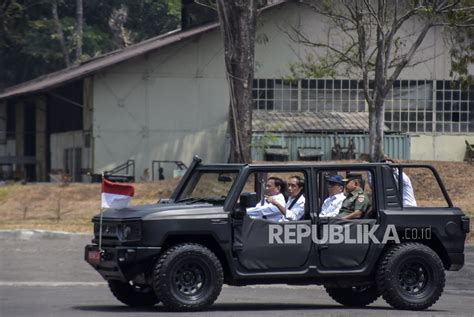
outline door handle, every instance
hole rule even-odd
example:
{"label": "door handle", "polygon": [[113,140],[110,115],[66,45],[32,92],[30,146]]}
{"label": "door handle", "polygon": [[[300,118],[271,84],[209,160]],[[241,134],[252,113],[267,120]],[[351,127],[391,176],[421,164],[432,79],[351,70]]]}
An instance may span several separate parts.
{"label": "door handle", "polygon": [[211,219],[211,223],[214,224],[227,224],[227,220],[225,219]]}

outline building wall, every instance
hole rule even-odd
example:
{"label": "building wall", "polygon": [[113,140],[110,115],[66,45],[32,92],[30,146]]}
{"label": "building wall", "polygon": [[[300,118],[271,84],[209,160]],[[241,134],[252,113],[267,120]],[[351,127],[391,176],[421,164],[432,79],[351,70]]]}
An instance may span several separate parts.
{"label": "building wall", "polygon": [[[333,43],[341,42],[341,36],[326,18],[316,14],[304,6],[289,3],[270,10],[266,13],[259,17],[257,38],[269,40],[265,43],[256,44],[256,78],[279,78],[289,74],[289,64],[303,60],[309,54],[314,54],[322,57],[326,49],[317,49],[296,43],[289,38],[288,34],[292,34],[292,27],[296,28],[313,40],[326,41],[328,36]],[[399,79],[444,79],[449,78],[450,64],[450,56],[449,49],[445,45],[442,28],[433,28],[427,35],[414,57],[413,62],[422,62],[414,67],[408,67],[400,74]],[[413,30],[421,29],[415,20],[403,26],[399,35],[407,41],[408,45],[415,40],[417,34],[413,34]]]}
{"label": "building wall", "polygon": [[474,135],[436,135],[411,135],[411,146],[410,155],[412,160],[428,160],[451,161],[463,161],[466,147],[465,140],[467,140],[470,144],[474,144]]}
{"label": "building wall", "polygon": [[[138,58],[112,68],[94,78],[94,111],[93,115],[94,135],[94,168],[97,173],[111,169],[129,159],[136,160],[136,179],[151,173],[152,160],[183,160],[187,165],[195,154],[200,155],[207,162],[221,162],[226,160],[225,147],[226,125],[228,110],[228,89],[224,69],[222,50],[219,31],[215,31],[200,38],[176,44],[149,55]],[[170,171],[164,171],[168,176]]]}

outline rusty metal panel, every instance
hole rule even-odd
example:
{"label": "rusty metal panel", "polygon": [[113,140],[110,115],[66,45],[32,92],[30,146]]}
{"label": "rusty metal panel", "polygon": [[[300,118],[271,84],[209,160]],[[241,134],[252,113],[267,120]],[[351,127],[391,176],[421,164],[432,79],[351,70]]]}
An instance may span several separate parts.
{"label": "rusty metal panel", "polygon": [[[323,153],[321,159],[324,160],[331,160],[331,151],[335,144],[336,138],[334,134],[287,134],[283,133],[277,134],[265,133],[254,133],[253,136],[252,156],[253,160],[263,160],[265,147],[273,145],[288,148],[289,156],[289,160],[298,160],[298,150],[304,148],[319,150]],[[398,134],[396,135],[384,135],[384,147],[387,155],[395,159],[406,160],[410,159],[410,139],[409,135]],[[351,139],[352,139],[354,146],[357,160],[361,154],[368,153],[369,145],[369,136],[366,134],[338,134],[337,139],[341,147],[348,147]]]}

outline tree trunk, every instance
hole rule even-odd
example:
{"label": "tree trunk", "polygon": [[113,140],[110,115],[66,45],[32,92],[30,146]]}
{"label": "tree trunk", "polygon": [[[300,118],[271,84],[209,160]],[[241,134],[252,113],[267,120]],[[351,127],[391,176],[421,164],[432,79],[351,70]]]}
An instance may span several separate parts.
{"label": "tree trunk", "polygon": [[79,63],[81,59],[82,54],[83,38],[83,24],[84,20],[83,15],[83,0],[77,0],[76,3],[76,57],[75,61]]}
{"label": "tree trunk", "polygon": [[376,124],[376,140],[375,155],[374,159],[378,162],[382,160],[384,156],[384,126],[385,128],[384,119],[384,112],[385,114],[384,102],[385,96],[381,97],[376,100],[376,115],[377,119]]}
{"label": "tree trunk", "polygon": [[229,161],[243,163],[251,161],[251,152],[250,147],[252,135],[252,115],[253,99],[252,92],[254,69],[254,55],[256,24],[256,1],[250,0],[240,0],[232,1],[218,0],[217,5],[222,34],[224,41],[224,53],[229,89],[230,105],[228,126],[231,140],[231,149]]}
{"label": "tree trunk", "polygon": [[369,105],[369,157],[371,162],[375,162],[376,142],[376,128],[377,118],[376,113],[374,107],[374,105]]}
{"label": "tree trunk", "polygon": [[378,162],[382,160],[384,156],[384,117],[384,97],[378,96],[374,101],[373,107],[369,107],[369,138],[370,148],[369,153],[371,162]]}
{"label": "tree trunk", "polygon": [[55,25],[56,30],[63,54],[63,56],[66,67],[69,67],[71,63],[70,62],[69,53],[64,39],[64,35],[61,23],[60,22],[58,12],[58,8],[57,1],[52,1],[52,14]]}

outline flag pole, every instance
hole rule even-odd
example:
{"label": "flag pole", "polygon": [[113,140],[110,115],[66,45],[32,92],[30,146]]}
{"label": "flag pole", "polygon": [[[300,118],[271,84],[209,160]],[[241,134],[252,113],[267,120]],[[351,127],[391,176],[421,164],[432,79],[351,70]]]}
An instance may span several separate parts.
{"label": "flag pole", "polygon": [[[104,208],[102,206],[102,201],[101,204],[100,213],[99,230],[99,252],[103,253],[102,252],[102,230],[103,212]],[[102,172],[102,176],[101,183],[103,183],[104,177],[105,177],[104,172]]]}

